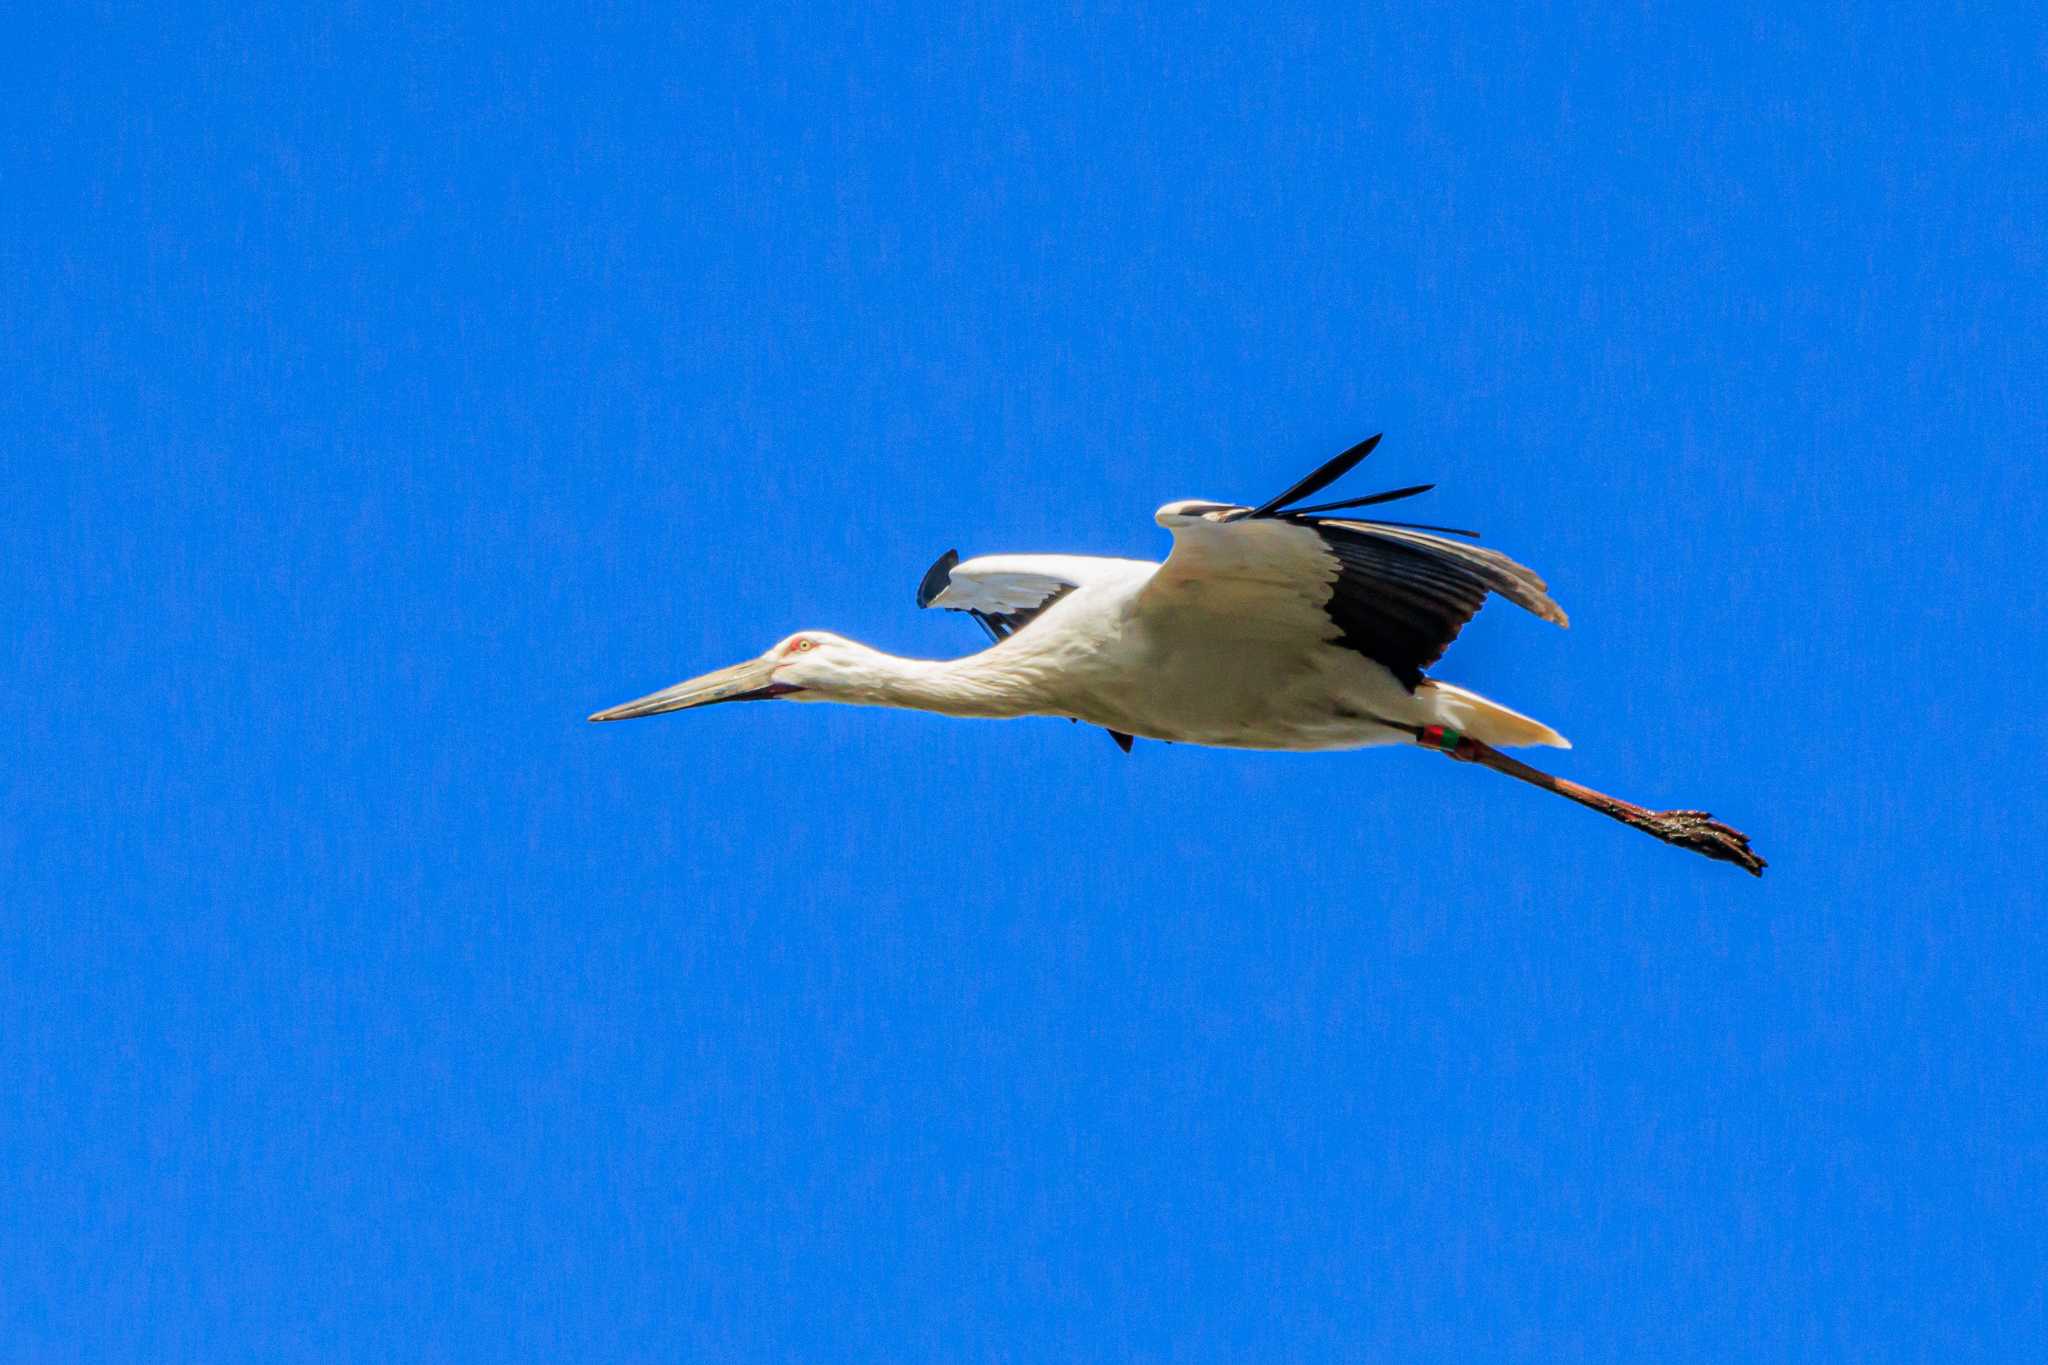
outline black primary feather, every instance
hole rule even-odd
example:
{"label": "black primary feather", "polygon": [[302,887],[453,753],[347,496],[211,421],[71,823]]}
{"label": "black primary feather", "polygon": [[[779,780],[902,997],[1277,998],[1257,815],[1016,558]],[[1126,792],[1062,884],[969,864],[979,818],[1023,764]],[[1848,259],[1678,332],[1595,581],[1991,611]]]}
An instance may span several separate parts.
{"label": "black primary feather", "polygon": [[[1283,519],[1305,525],[1317,524],[1316,519],[1323,514],[1384,504],[1432,492],[1436,484],[1416,485],[1360,497],[1305,507],[1295,507],[1291,505],[1325,488],[1357,465],[1378,443],[1382,437],[1375,435],[1327,463],[1282,494],[1257,508],[1225,520],[1265,518]],[[1348,519],[1355,524],[1386,526],[1476,538],[1479,532],[1466,529],[1415,523],[1358,519]]]}
{"label": "black primary feather", "polygon": [[917,591],[917,606],[921,609],[927,608],[949,586],[951,570],[961,561],[957,549],[948,549],[925,573]]}
{"label": "black primary feather", "polygon": [[1314,495],[1347,473],[1371,453],[1381,439],[1381,434],[1375,434],[1334,458],[1279,495],[1246,514],[1249,518],[1267,517],[1292,504]]}
{"label": "black primary feather", "polygon": [[1382,504],[1423,494],[1433,490],[1437,485],[1430,483],[1390,491],[1358,498],[1307,507],[1289,509],[1287,516],[1300,517],[1346,509]]}

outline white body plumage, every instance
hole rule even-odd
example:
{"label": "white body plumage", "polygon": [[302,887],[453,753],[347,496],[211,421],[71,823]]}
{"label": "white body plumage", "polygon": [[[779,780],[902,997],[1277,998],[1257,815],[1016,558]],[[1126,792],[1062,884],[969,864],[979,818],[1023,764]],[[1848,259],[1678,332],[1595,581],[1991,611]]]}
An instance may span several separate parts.
{"label": "white body plumage", "polygon": [[[860,700],[968,716],[1060,715],[1142,738],[1224,747],[1288,750],[1342,749],[1412,740],[1415,727],[1445,724],[1497,745],[1568,744],[1550,728],[1461,689],[1427,679],[1411,692],[1383,665],[1335,642],[1339,632],[1324,611],[1336,574],[1313,530],[1273,521],[1226,529],[1180,515],[1170,503],[1157,518],[1177,535],[1175,554],[1167,563],[1064,555],[994,555],[961,562],[929,605],[996,615],[1035,611],[1031,624],[967,659],[923,664]],[[800,685],[849,643],[833,636],[787,676]],[[790,698],[833,699],[839,687],[828,685]]]}

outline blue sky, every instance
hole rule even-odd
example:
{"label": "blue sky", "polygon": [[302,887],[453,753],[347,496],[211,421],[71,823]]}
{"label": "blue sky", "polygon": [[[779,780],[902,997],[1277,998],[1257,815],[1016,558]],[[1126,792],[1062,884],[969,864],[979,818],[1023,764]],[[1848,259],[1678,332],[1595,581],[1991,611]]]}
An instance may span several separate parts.
{"label": "blue sky", "polygon": [[[1685,6],[1576,18],[1552,12],[793,10],[368,7],[311,19],[196,5],[138,19],[28,17],[7,63],[15,130],[0,153],[0,532],[8,721],[0,749],[0,1334],[23,1359],[1947,1359],[2012,1355],[2048,1336],[2043,891],[2043,506],[2048,38],[2023,8]],[[1085,730],[777,704],[592,728],[585,714],[817,626],[925,656],[973,649],[972,625],[911,607],[919,574],[944,549],[1163,553],[1151,510],[1173,497],[1258,498],[1378,430],[1387,440],[1347,490],[1440,480],[1427,517],[1472,526],[1546,575],[1575,623],[1563,633],[1496,603],[1437,670],[1555,724],[1578,742],[1557,771],[1651,805],[1705,805],[1747,829],[1774,866],[1760,884],[1487,773],[1411,752],[1286,757],[1112,744]]]}

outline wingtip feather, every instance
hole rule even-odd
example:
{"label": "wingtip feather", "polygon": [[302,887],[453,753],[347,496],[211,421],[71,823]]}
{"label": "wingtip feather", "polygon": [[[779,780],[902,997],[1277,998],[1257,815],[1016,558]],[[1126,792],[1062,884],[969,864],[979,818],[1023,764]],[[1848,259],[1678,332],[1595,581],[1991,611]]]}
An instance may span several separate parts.
{"label": "wingtip feather", "polygon": [[928,608],[949,585],[951,570],[959,564],[961,558],[955,547],[947,551],[935,561],[925,574],[920,582],[916,597],[917,606],[921,609]]}

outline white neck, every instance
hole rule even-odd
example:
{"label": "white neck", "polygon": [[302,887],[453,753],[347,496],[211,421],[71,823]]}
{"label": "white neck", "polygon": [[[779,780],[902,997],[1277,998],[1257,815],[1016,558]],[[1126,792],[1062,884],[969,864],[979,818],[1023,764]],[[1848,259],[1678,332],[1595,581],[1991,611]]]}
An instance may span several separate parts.
{"label": "white neck", "polygon": [[816,689],[817,699],[912,709],[960,717],[1004,718],[1047,713],[1056,709],[1035,683],[1035,673],[1015,651],[992,649],[962,659],[939,661],[902,658],[877,651],[866,651],[858,677]]}

